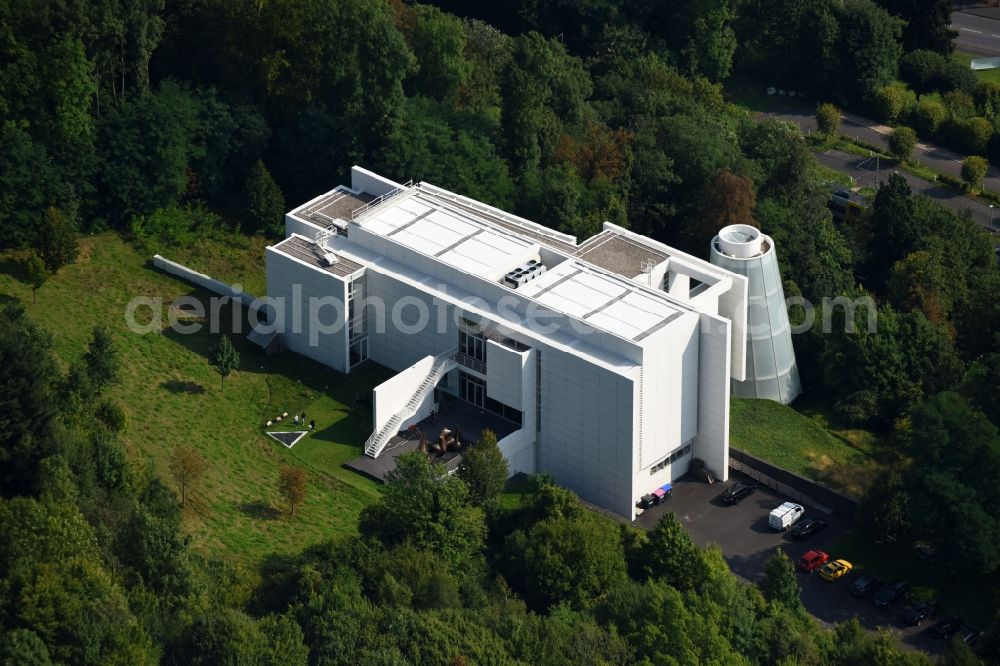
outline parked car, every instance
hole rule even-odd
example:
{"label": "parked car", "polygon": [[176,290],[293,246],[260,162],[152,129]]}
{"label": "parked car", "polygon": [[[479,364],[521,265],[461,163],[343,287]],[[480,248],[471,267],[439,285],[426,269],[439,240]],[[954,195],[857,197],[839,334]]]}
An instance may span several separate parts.
{"label": "parked car", "polygon": [[737,504],[747,497],[751,495],[755,492],[756,488],[755,484],[746,484],[738,482],[732,485],[723,492],[721,498],[723,502],[730,505]]}
{"label": "parked car", "polygon": [[779,531],[783,531],[787,529],[797,522],[803,515],[805,510],[801,505],[790,502],[785,502],[770,512],[768,521],[771,528]]}
{"label": "parked car", "polygon": [[850,587],[851,594],[858,597],[865,597],[877,588],[880,583],[878,579],[868,575],[862,575],[854,580]]}
{"label": "parked car", "polygon": [[976,643],[982,635],[982,632],[975,628],[970,626],[966,626],[961,629],[960,637],[963,642],[970,646]]}
{"label": "parked car", "polygon": [[828,524],[824,518],[804,518],[796,524],[794,528],[790,531],[790,535],[797,540],[802,540],[826,528]]}
{"label": "parked car", "polygon": [[920,602],[914,603],[904,608],[902,615],[902,619],[904,623],[910,626],[919,626],[926,619],[932,617],[936,614],[938,607],[936,602],[931,601],[927,602]]}
{"label": "parked car", "polygon": [[820,577],[828,581],[834,581],[846,575],[852,570],[853,566],[850,562],[842,559],[838,559],[827,563],[819,571]]}
{"label": "parked car", "polygon": [[949,616],[942,619],[932,626],[929,633],[934,637],[940,639],[947,639],[954,635],[963,627],[963,622],[958,618],[953,616]]}
{"label": "parked car", "polygon": [[810,573],[827,563],[829,559],[828,554],[822,551],[814,550],[810,550],[803,555],[797,562],[797,568],[802,572]]}
{"label": "parked car", "polygon": [[873,599],[875,605],[879,607],[888,608],[895,602],[904,596],[909,590],[909,585],[905,581],[897,580],[881,587],[875,595]]}

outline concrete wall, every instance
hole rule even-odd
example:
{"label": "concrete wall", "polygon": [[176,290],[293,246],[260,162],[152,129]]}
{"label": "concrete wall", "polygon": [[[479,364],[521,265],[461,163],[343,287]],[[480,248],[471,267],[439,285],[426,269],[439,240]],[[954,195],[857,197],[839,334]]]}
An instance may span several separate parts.
{"label": "concrete wall", "polygon": [[730,346],[732,327],[728,320],[708,315],[701,315],[699,336],[698,433],[694,440],[694,457],[702,459],[708,468],[721,480],[728,480],[730,391]]}
{"label": "concrete wall", "polygon": [[533,377],[535,366],[528,366],[529,355],[527,351],[519,352],[491,340],[487,340],[486,344],[487,382],[487,396],[509,406],[524,411],[524,376],[529,370]]}
{"label": "concrete wall", "polygon": [[784,484],[816,501],[837,513],[853,520],[858,504],[856,499],[833,490],[819,483],[796,474],[760,459],[739,449],[730,449],[731,458],[746,465],[780,483]]}
{"label": "concrete wall", "polygon": [[309,221],[300,219],[290,214],[285,214],[285,237],[287,238],[295,234],[303,236],[310,239],[314,239],[317,233],[324,230],[325,227],[320,226]]}
{"label": "concrete wall", "polygon": [[497,443],[508,464],[509,477],[520,472],[531,474],[536,473],[535,464],[535,433],[533,429],[529,431],[522,427],[502,439]]}
{"label": "concrete wall", "polygon": [[635,462],[637,470],[647,470],[684,442],[693,438],[697,432],[698,384],[698,332],[699,316],[695,313],[686,313],[645,340],[643,367],[643,409],[642,448]]}
{"label": "concrete wall", "polygon": [[[283,339],[288,349],[304,355],[341,372],[347,372],[348,352],[348,328],[346,324],[346,305],[348,281],[300,261],[271,248],[265,250],[268,297],[284,303],[284,308],[275,308]],[[310,338],[310,297],[325,297],[333,303],[319,308],[315,312],[316,320],[320,325],[327,328],[328,332],[316,330],[315,345]]]}
{"label": "concrete wall", "polygon": [[624,516],[631,516],[632,507],[633,411],[635,386],[632,379],[602,368],[574,355],[549,348],[541,348],[541,428],[538,448],[539,471],[550,473],[558,483],[574,491],[584,499]]}
{"label": "concrete wall", "polygon": [[153,260],[154,266],[159,269],[218,295],[229,297],[242,303],[245,307],[249,307],[256,297],[240,289],[236,289],[231,285],[215,279],[158,255],[154,255]]}
{"label": "concrete wall", "polygon": [[353,166],[351,170],[351,188],[356,192],[364,192],[372,195],[376,197],[398,188],[402,187],[402,185],[358,166]]}
{"label": "concrete wall", "polygon": [[[439,333],[438,318],[439,306],[433,297],[407,284],[371,269],[366,272],[368,295],[374,301],[367,306],[366,312],[369,335],[369,359],[394,370],[401,370],[410,366],[426,356],[435,356],[458,346],[458,331],[455,322],[453,307],[441,303],[440,310],[443,314]],[[418,308],[413,304],[418,301],[423,303],[432,318],[422,326],[420,321]],[[377,310],[375,304],[380,302],[386,305],[384,313]],[[398,316],[394,322],[393,311],[394,306]]]}
{"label": "concrete wall", "polygon": [[[427,356],[384,382],[373,389],[373,431],[379,431],[413,396],[421,384],[433,368],[434,358]],[[415,423],[430,415],[433,408],[434,391],[430,389],[414,415],[407,419],[400,427],[401,430],[411,423]]]}

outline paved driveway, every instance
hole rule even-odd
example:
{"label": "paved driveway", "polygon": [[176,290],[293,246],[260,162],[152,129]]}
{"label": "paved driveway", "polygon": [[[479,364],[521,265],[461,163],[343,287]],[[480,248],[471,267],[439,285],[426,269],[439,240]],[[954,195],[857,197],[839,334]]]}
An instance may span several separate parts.
{"label": "paved driveway", "polygon": [[[834,560],[838,556],[835,546],[851,527],[843,519],[807,510],[806,516],[825,517],[830,523],[827,529],[801,542],[794,541],[787,533],[777,533],[768,527],[767,518],[770,511],[786,499],[768,489],[759,487],[756,493],[734,506],[726,506],[719,498],[720,493],[734,481],[750,481],[745,477],[735,472],[728,483],[710,485],[691,479],[682,479],[675,483],[672,498],[663,505],[646,510],[635,522],[636,526],[648,528],[653,527],[664,512],[673,511],[698,545],[717,544],[732,570],[748,581],[757,582],[763,575],[766,562],[779,546],[794,560],[810,549],[825,550]],[[844,579],[829,584],[817,575],[800,575],[801,597],[806,609],[823,623],[841,622],[857,615],[862,625],[869,629],[886,626],[900,632],[903,645],[939,654],[945,646],[927,635],[927,621],[922,628],[904,627],[897,617],[906,603],[899,602],[890,610],[877,609],[869,598],[854,598],[847,589],[858,573],[854,571]]]}

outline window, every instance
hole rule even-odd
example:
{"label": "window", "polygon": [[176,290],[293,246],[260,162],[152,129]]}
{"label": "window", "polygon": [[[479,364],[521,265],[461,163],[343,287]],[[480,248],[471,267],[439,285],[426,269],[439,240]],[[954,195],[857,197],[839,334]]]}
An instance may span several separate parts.
{"label": "window", "polygon": [[481,379],[468,374],[464,372],[459,372],[459,397],[463,400],[480,407],[484,407],[486,383]]}
{"label": "window", "polygon": [[681,458],[691,453],[691,444],[689,443],[676,449],[650,468],[650,474],[652,475]]}

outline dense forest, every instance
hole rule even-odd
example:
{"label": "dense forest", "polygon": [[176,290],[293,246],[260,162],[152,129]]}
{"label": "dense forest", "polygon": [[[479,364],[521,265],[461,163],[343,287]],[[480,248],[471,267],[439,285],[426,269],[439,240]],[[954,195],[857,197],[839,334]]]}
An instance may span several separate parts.
{"label": "dense forest", "polygon": [[[112,230],[131,240],[161,235],[196,239],[202,220],[219,217],[241,234],[279,235],[283,210],[344,182],[353,163],[402,180],[427,180],[585,239],[607,219],[704,257],[710,237],[724,222],[750,222],[775,238],[788,295],[803,295],[835,324],[829,334],[816,327],[794,340],[806,390],[822,396],[842,423],[873,428],[892,444],[862,513],[862,528],[881,543],[923,538],[939,548],[956,576],[994,576],[1000,562],[1000,511],[994,497],[1000,470],[1000,272],[992,240],[977,224],[911,192],[900,176],[878,190],[869,213],[856,223],[835,224],[826,205],[834,176],[819,166],[798,127],[755,115],[728,100],[723,85],[734,78],[775,81],[822,101],[903,121],[973,153],[993,155],[1000,94],[951,64],[950,2],[702,0],[676,3],[623,0],[404,3],[400,0],[13,0],[0,4],[0,246],[26,255],[20,270],[33,287],[76,257],[76,235]],[[927,661],[852,623],[822,630],[801,608],[789,562],[776,557],[760,585],[746,585],[732,576],[718,552],[697,549],[674,519],[647,533],[591,517],[572,497],[540,477],[516,506],[411,459],[360,521],[358,535],[252,571],[192,553],[183,534],[177,493],[127,457],[119,436],[126,423],[120,407],[104,395],[116,376],[115,348],[101,328],[80,360],[64,369],[54,359],[49,336],[11,303],[0,315],[0,630],[0,664],[88,663],[377,664],[430,663],[901,664]],[[821,305],[836,296],[872,296],[878,330],[845,334],[842,310]],[[957,646],[947,663],[976,663]]]}

